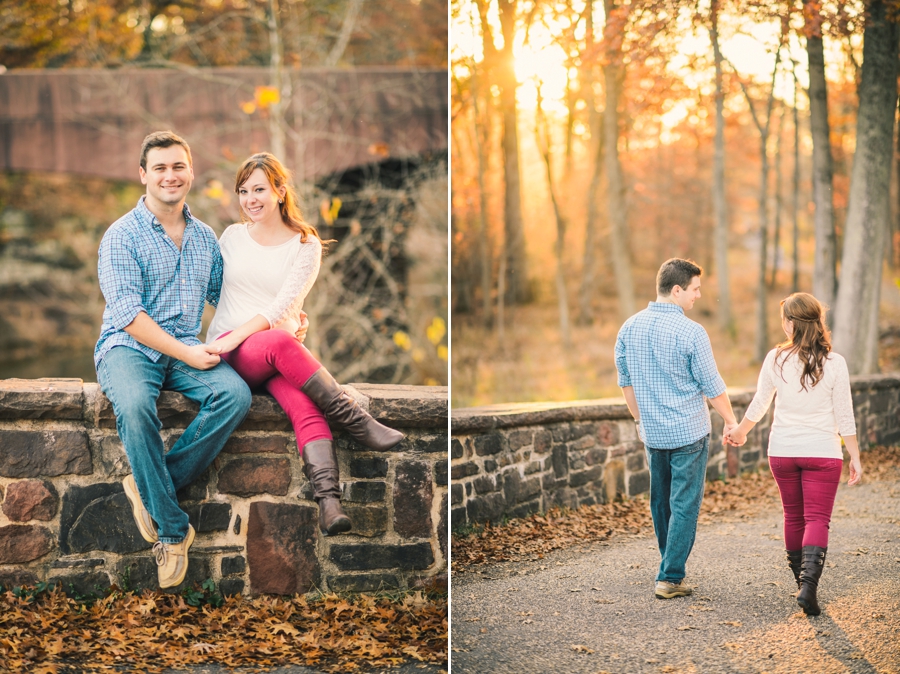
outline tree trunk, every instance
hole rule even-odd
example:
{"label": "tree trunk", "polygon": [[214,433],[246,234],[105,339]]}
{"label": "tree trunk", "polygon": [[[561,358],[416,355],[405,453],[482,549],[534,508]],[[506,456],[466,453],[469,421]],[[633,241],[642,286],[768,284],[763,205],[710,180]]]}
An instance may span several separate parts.
{"label": "tree trunk", "polygon": [[[607,180],[607,204],[611,233],[610,252],[618,294],[620,313],[624,320],[635,313],[634,291],[628,235],[624,180],[618,153],[619,127],[619,101],[624,73],[622,55],[621,34],[615,33],[623,28],[624,18],[620,13],[627,12],[627,7],[616,7],[614,0],[605,0],[606,26],[604,41],[607,45],[607,62],[604,68],[606,100],[604,114],[604,127],[605,165]],[[617,21],[611,21],[615,14]]]}
{"label": "tree trunk", "polygon": [[489,242],[487,218],[487,195],[484,178],[486,174],[484,144],[481,137],[482,132],[490,129],[489,116],[479,129],[480,114],[478,100],[479,93],[478,86],[477,66],[473,58],[472,69],[471,86],[474,116],[474,144],[477,157],[477,173],[479,192],[479,246],[480,268],[482,299],[482,321],[485,328],[489,328],[492,320],[491,282],[492,272],[491,255],[489,247]]}
{"label": "tree trunk", "polygon": [[517,83],[514,68],[513,46],[516,28],[516,11],[518,0],[499,0],[499,13],[504,42],[498,65],[499,73],[497,80],[500,86],[500,103],[503,124],[502,145],[505,185],[505,203],[506,275],[506,288],[508,300],[514,303],[524,303],[531,299],[522,215],[517,123],[517,106],[516,97]]}
{"label": "tree trunk", "polygon": [[898,26],[887,19],[886,3],[878,1],[870,4],[864,32],[863,59],[859,95],[856,150],[853,163],[841,268],[841,279],[835,309],[834,349],[845,357],[851,374],[867,374],[877,371],[877,322],[883,261],[882,251],[889,219],[890,178],[893,149],[893,130],[897,106]]}
{"label": "tree trunk", "polygon": [[799,86],[794,68],[792,74],[794,82],[793,115],[794,147],[794,155],[792,197],[792,294],[799,291],[799,218],[800,178],[800,150],[799,113],[797,103],[797,94]]}
{"label": "tree trunk", "polygon": [[714,146],[713,185],[713,201],[715,217],[715,267],[718,280],[719,298],[719,324],[726,333],[734,337],[736,333],[731,306],[728,254],[728,236],[729,232],[725,188],[724,97],[722,74],[722,63],[723,59],[718,42],[718,1],[713,0],[710,12],[711,21],[710,36],[713,48],[715,65],[715,80],[716,122]]}
{"label": "tree trunk", "polygon": [[815,254],[812,289],[815,296],[828,306],[832,306],[837,289],[836,264],[836,240],[833,203],[833,162],[831,149],[823,41],[820,27],[819,4],[816,0],[803,0],[803,9],[806,21],[806,28],[809,81],[810,121],[813,146],[813,199],[815,207]]}
{"label": "tree trunk", "polygon": [[781,44],[779,44],[772,75],[771,85],[768,99],[766,117],[764,126],[759,118],[745,84],[741,80],[741,87],[747,101],[754,122],[760,134],[761,176],[759,203],[759,240],[760,250],[757,295],[757,335],[755,357],[757,362],[763,362],[769,349],[768,338],[766,276],[767,263],[768,229],[767,209],[769,165],[767,151],[767,142],[770,132],[776,80],[781,54]]}
{"label": "tree trunk", "polygon": [[271,153],[281,161],[286,161],[285,152],[285,139],[283,113],[290,96],[290,78],[284,78],[281,38],[278,23],[278,13],[279,9],[277,0],[269,0],[268,7],[267,25],[269,36],[270,52],[271,86],[278,92],[279,100],[270,105],[269,124],[271,148]]}
{"label": "tree trunk", "polygon": [[782,172],[781,151],[784,120],[785,114],[784,109],[782,106],[779,117],[779,124],[776,138],[775,159],[775,212],[773,234],[773,252],[771,274],[769,284],[770,289],[775,287],[777,270],[779,263],[779,254],[782,202]]}
{"label": "tree trunk", "polygon": [[563,345],[568,349],[571,345],[571,335],[570,331],[568,301],[565,283],[565,275],[563,257],[565,239],[566,223],[556,198],[552,173],[551,148],[551,138],[548,124],[542,108],[541,90],[538,86],[535,125],[535,137],[538,148],[544,162],[549,193],[557,226],[557,238],[555,246],[556,266],[555,280],[558,304],[560,332],[563,340]]}
{"label": "tree trunk", "polygon": [[[603,142],[602,115],[597,111],[597,103],[594,91],[594,58],[586,58],[586,64],[583,75],[586,106],[588,110],[591,145],[592,175],[587,195],[587,202],[582,274],[578,298],[579,311],[576,322],[581,325],[592,325],[594,321],[592,302],[594,298],[597,255],[598,194],[602,172]],[[592,3],[588,2],[585,9],[586,23],[585,52],[590,53],[595,49],[592,8]]]}

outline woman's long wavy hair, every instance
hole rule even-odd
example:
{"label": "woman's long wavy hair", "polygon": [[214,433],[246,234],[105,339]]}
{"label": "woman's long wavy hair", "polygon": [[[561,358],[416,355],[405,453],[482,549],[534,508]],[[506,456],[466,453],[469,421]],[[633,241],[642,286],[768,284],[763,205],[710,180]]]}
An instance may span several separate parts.
{"label": "woman's long wavy hair", "polygon": [[792,335],[784,342],[777,346],[776,362],[780,362],[782,377],[785,359],[795,353],[803,368],[800,380],[803,390],[807,390],[807,384],[811,389],[822,379],[825,360],[832,349],[831,336],[825,322],[826,307],[809,293],[794,293],[781,301],[782,316],[793,323]]}
{"label": "woman's long wavy hair", "polygon": [[[321,238],[314,226],[306,222],[299,208],[297,195],[292,183],[292,175],[276,157],[269,152],[255,153],[246,160],[237,171],[234,191],[238,194],[240,188],[249,178],[255,169],[262,169],[273,189],[277,193],[281,187],[285,187],[285,194],[279,207],[283,222],[291,229],[301,234],[301,241],[305,243],[310,235]],[[242,222],[250,222],[250,218],[241,208],[241,216]]]}

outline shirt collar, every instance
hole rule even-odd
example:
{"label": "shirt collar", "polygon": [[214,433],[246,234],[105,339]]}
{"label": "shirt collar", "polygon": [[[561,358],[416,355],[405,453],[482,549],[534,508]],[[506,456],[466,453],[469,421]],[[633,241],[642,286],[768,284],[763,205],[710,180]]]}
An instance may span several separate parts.
{"label": "shirt collar", "polygon": [[648,310],[659,312],[675,313],[675,311],[684,315],[684,311],[682,307],[676,304],[665,302],[654,302],[652,301],[648,303]]}
{"label": "shirt collar", "polygon": [[[142,195],[139,200],[136,209],[139,215],[140,219],[151,224],[153,226],[162,227],[161,223],[145,204],[146,195]],[[183,207],[183,214],[185,219],[186,227],[191,225],[193,221],[193,216],[186,202]]]}

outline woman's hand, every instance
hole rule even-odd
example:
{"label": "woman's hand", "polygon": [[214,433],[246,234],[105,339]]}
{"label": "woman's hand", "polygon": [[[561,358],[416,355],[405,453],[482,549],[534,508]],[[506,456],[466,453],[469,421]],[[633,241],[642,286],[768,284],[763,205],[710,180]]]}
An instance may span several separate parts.
{"label": "woman's hand", "polygon": [[291,318],[288,318],[272,326],[272,330],[282,330],[288,332],[294,336],[299,328],[299,323],[295,320]]}
{"label": "woman's hand", "polygon": [[232,333],[218,339],[208,346],[216,350],[215,352],[220,354],[232,351],[240,345],[243,340],[239,340],[232,338]]}
{"label": "woman's hand", "polygon": [[743,446],[746,442],[746,433],[742,432],[739,426],[737,426],[727,431],[724,435],[724,439],[725,443],[735,446]]}
{"label": "woman's hand", "polygon": [[288,318],[274,325],[272,329],[279,329],[288,332],[294,336],[302,343],[305,339],[309,325],[308,316],[305,312],[301,311],[299,322],[293,318]]}
{"label": "woman's hand", "polygon": [[863,472],[859,456],[851,457],[849,468],[850,476],[847,484],[852,486],[857,484],[860,482]]}

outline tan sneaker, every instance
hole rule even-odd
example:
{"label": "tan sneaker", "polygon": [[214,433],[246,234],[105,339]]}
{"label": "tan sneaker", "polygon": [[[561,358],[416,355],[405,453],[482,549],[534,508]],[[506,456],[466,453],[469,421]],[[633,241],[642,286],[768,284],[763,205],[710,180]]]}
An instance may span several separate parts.
{"label": "tan sneaker", "polygon": [[180,543],[168,544],[159,541],[152,547],[158,566],[158,578],[160,588],[173,587],[183,583],[188,566],[188,550],[194,541],[195,533],[193,527],[189,525],[188,533]]}
{"label": "tan sneaker", "polygon": [[133,475],[129,474],[123,481],[123,485],[124,491],[131,505],[134,519],[141,535],[147,542],[154,543],[158,541],[158,534],[151,517],[149,513],[144,506],[139,494]]}
{"label": "tan sneaker", "polygon": [[655,597],[662,599],[668,599],[683,596],[688,596],[692,594],[693,588],[685,584],[684,579],[678,583],[673,583],[665,581],[658,581],[655,588]]}

